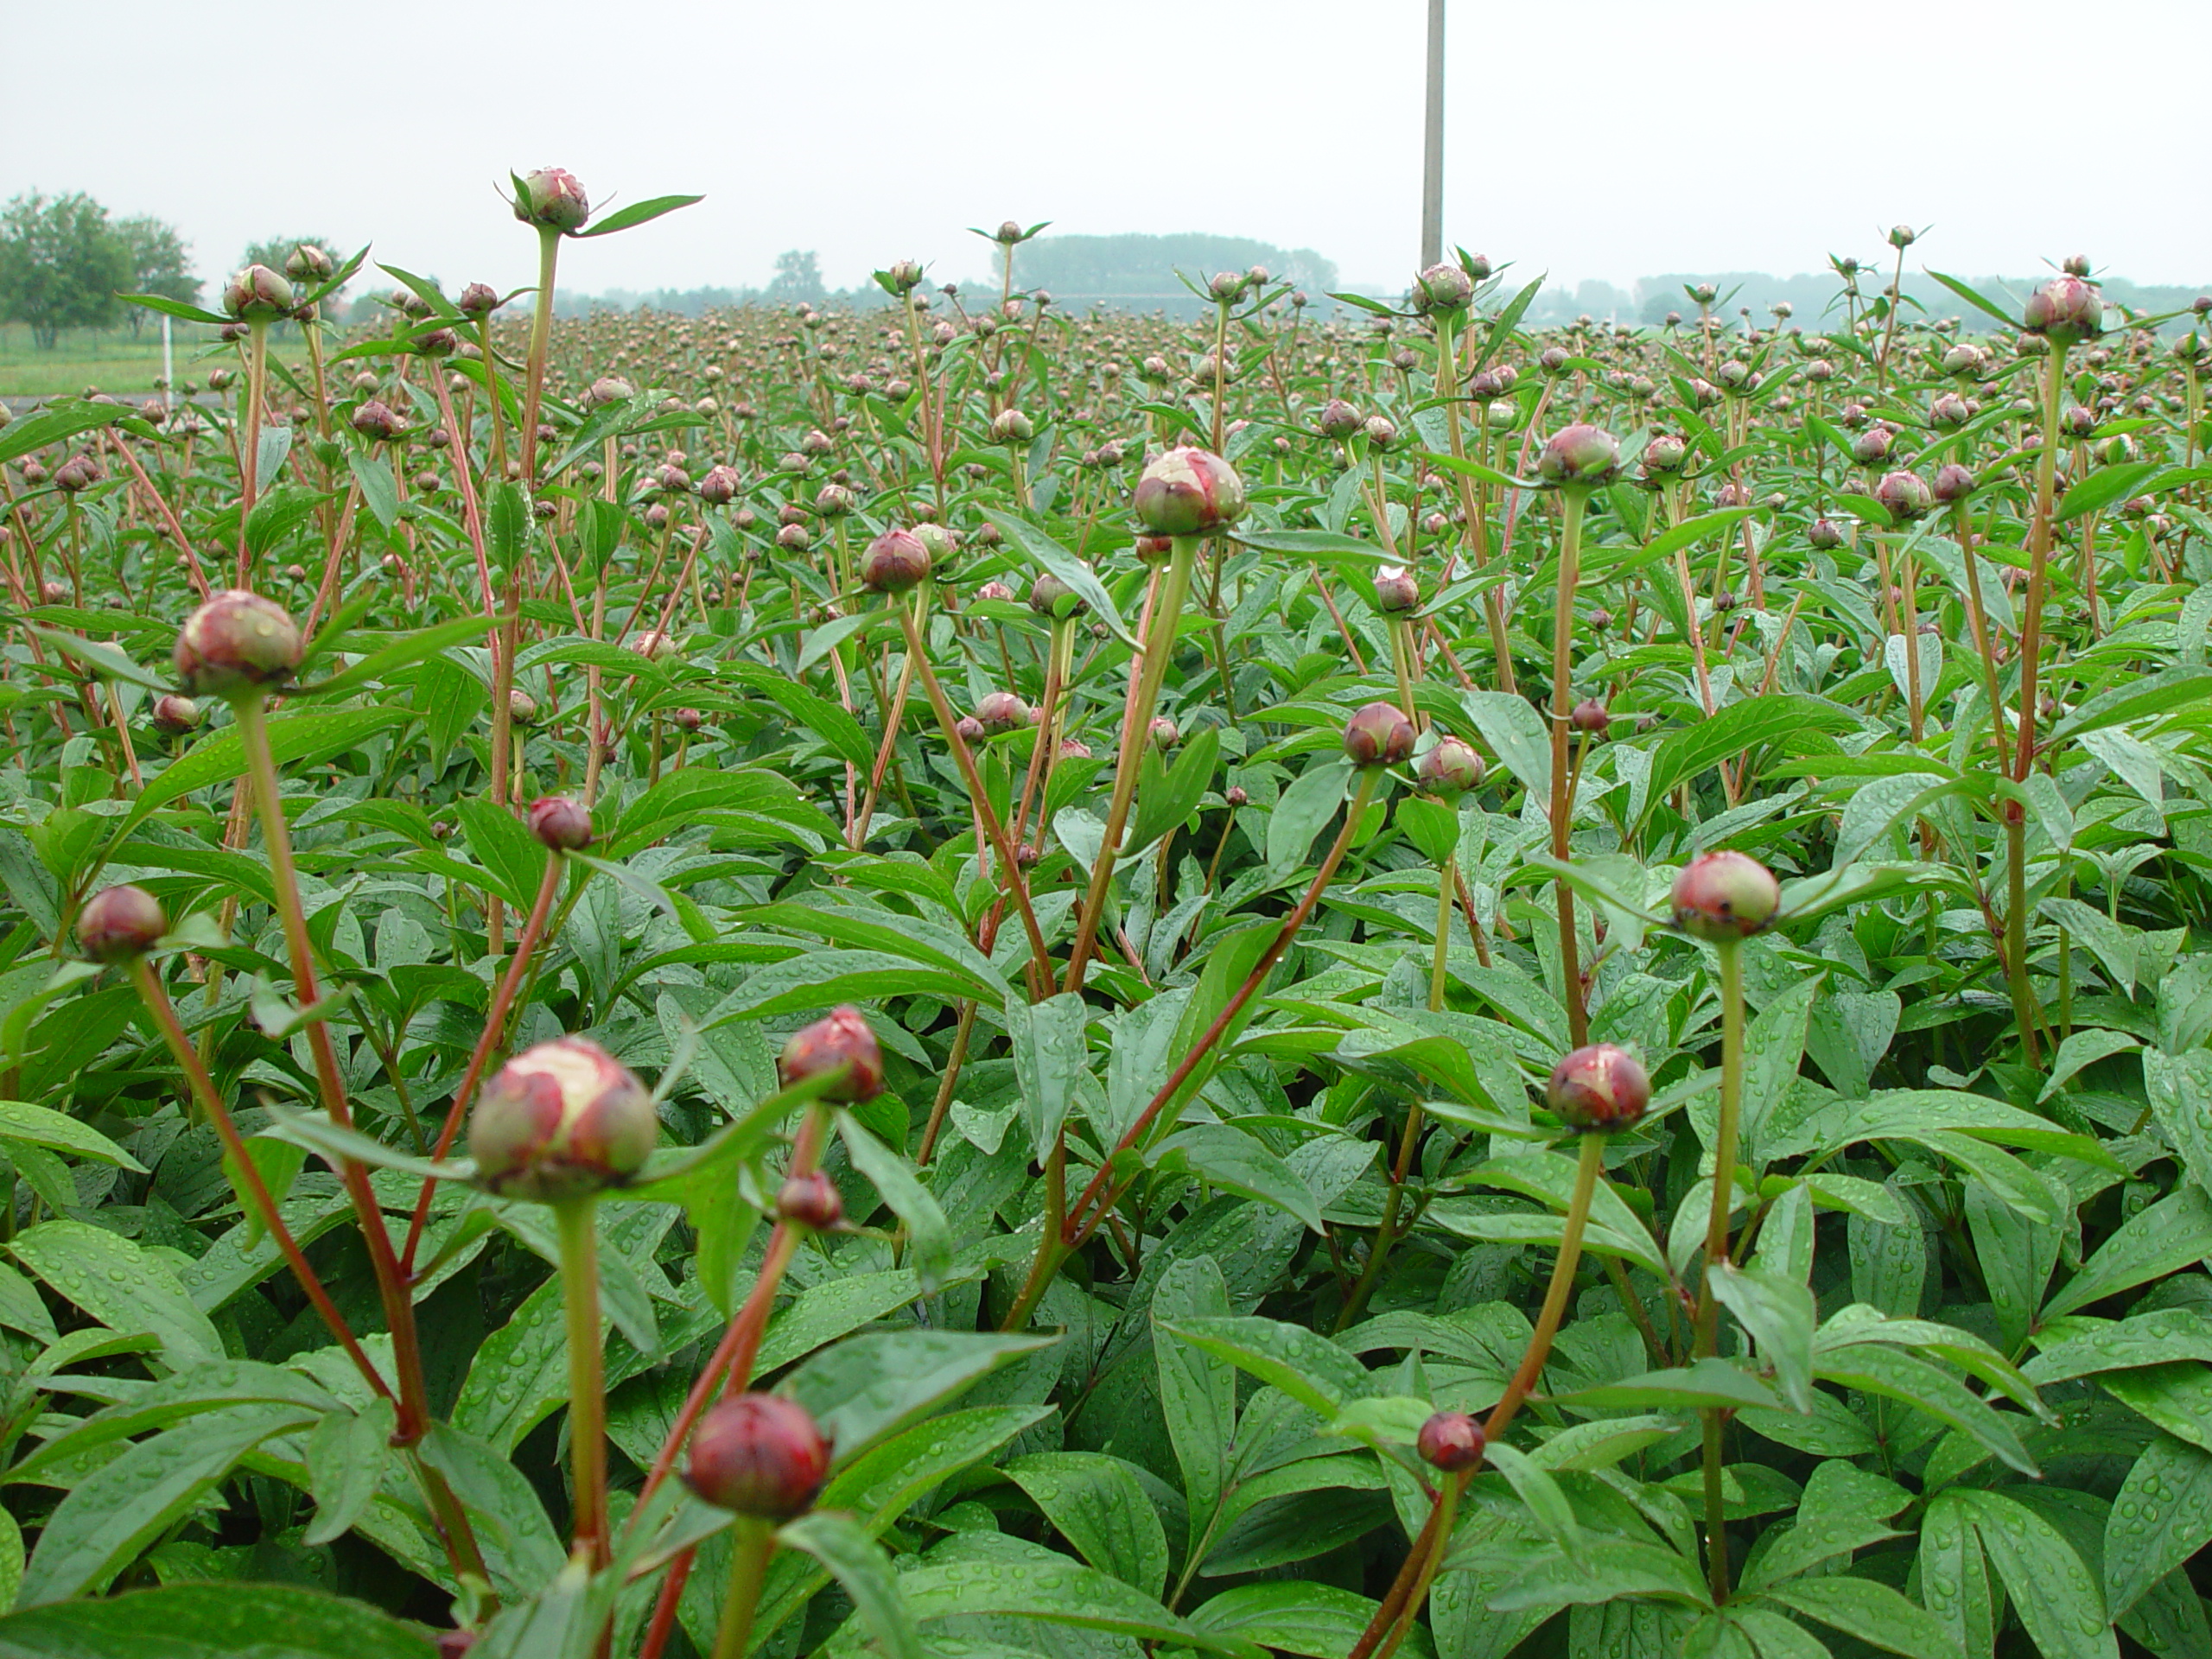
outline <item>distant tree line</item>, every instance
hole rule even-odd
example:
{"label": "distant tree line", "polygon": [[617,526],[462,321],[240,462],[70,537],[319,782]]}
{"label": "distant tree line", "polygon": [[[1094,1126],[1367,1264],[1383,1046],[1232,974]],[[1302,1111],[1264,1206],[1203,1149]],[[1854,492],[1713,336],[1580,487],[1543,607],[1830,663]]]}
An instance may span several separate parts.
{"label": "distant tree line", "polygon": [[[1747,309],[1757,324],[1766,326],[1777,305],[1790,307],[1792,325],[1819,333],[1832,321],[1840,327],[1845,310],[1843,280],[1833,270],[1783,276],[1752,271],[1675,272],[1642,277],[1625,289],[1599,279],[1546,288],[1529,308],[1527,318],[1536,324],[1556,323],[1586,315],[1599,321],[1656,327],[1671,313],[1694,318],[1698,307],[1687,290],[1710,283],[1720,297],[1715,311],[1726,321],[1737,321]],[[2109,300],[2139,312],[2155,315],[2184,311],[2203,288],[2136,283],[2120,276],[2101,275],[2097,280]],[[1908,317],[1916,305],[1929,318],[1960,317],[1972,332],[1993,326],[1987,319],[1934,279],[1909,270],[1901,284]],[[1962,279],[2001,306],[2023,297],[2049,275],[2011,278],[1974,275]],[[1856,276],[1862,304],[1886,292],[1890,271],[1868,264]],[[1509,271],[1508,285],[1526,279]]]}
{"label": "distant tree line", "polygon": [[[122,300],[123,294],[148,293],[189,304],[200,303],[204,284],[194,270],[190,247],[176,226],[147,214],[117,219],[107,207],[83,192],[49,196],[35,190],[18,194],[0,209],[0,322],[24,323],[39,350],[54,350],[65,330],[104,330],[126,325],[135,337],[148,321],[148,311]],[[278,237],[252,243],[242,253],[237,268],[257,263],[282,270],[295,248],[308,241],[329,250],[334,244],[316,237]]]}

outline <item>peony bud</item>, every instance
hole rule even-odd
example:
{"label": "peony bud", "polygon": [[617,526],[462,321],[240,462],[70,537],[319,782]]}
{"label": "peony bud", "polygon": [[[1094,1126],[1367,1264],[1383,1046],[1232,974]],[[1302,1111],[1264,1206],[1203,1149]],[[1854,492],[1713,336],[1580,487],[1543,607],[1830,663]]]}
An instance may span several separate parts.
{"label": "peony bud", "polygon": [[382,401],[372,399],[360,404],[349,417],[349,423],[356,432],[373,442],[389,442],[397,439],[407,431],[407,424],[404,418]]}
{"label": "peony bud", "polygon": [[594,839],[594,829],[590,810],[582,802],[571,797],[545,797],[533,803],[528,812],[528,829],[535,839],[551,851],[576,851],[588,846]]}
{"label": "peony bud", "polygon": [[1019,409],[1007,409],[993,418],[990,427],[991,442],[1009,446],[1029,442],[1035,435],[1034,422]]}
{"label": "peony bud", "polygon": [[1926,514],[1934,502],[1928,483],[1911,472],[1895,472],[1885,474],[1875,486],[1872,497],[1888,511],[1893,519],[1903,523]]}
{"label": "peony bud", "polygon": [[579,1198],[626,1181],[643,1166],[658,1141],[658,1122],[653,1101],[635,1076],[594,1041],[569,1035],[537,1045],[507,1062],[486,1087],[472,1113],[469,1145],[481,1185],[500,1196],[548,1202]]}
{"label": "peony bud", "polygon": [[223,308],[229,315],[247,321],[279,320],[289,312],[294,302],[292,286],[281,273],[263,264],[252,264],[229,278],[222,295]]}
{"label": "peony bud", "polygon": [[1631,1127],[1642,1118],[1649,1103],[1649,1082],[1643,1068],[1629,1052],[1611,1044],[1601,1043],[1580,1047],[1565,1056],[1554,1068],[1547,1084],[1546,1106],[1570,1128],[1579,1133],[1604,1133]]}
{"label": "peony bud", "polygon": [[1808,538],[1811,545],[1817,550],[1826,550],[1834,549],[1841,544],[1844,538],[1842,530],[1824,516],[1817,518],[1808,529]]}
{"label": "peony bud", "polygon": [[1135,489],[1134,505],[1136,516],[1150,531],[1160,535],[1188,537],[1211,534],[1235,522],[1243,513],[1246,499],[1243,483],[1228,462],[1218,456],[1193,446],[1171,448],[1144,468]]}
{"label": "peony bud", "polygon": [[981,699],[975,710],[975,715],[986,734],[1000,734],[1024,728],[1033,723],[1033,713],[1024,701],[1014,693],[1004,690],[989,692]]}
{"label": "peony bud", "polygon": [[1478,1467],[1484,1456],[1485,1437],[1482,1426],[1474,1417],[1465,1413],[1446,1410],[1435,1413],[1425,1421],[1418,1433],[1416,1448],[1422,1459],[1444,1472],[1457,1472]]}
{"label": "peony bud", "polygon": [[2102,331],[2103,297],[2095,288],[2075,276],[2065,275],[2043,285],[2030,296],[2024,309],[2024,328],[2062,346],[2097,338]]}
{"label": "peony bud", "polygon": [[684,1482],[704,1502],[741,1515],[779,1522],[791,1520],[808,1510],[828,1478],[832,1447],[810,1413],[795,1402],[776,1395],[750,1391],[720,1402],[706,1413],[692,1439]]}
{"label": "peony bud", "polygon": [[488,316],[502,304],[499,292],[489,285],[480,282],[472,282],[464,287],[455,299],[455,306],[464,315],[479,319]]}
{"label": "peony bud", "polygon": [[817,1231],[827,1231],[838,1226],[844,1217],[841,1193],[828,1176],[817,1171],[807,1174],[792,1176],[781,1184],[777,1203],[777,1214],[781,1220]]}
{"label": "peony bud", "polygon": [[1027,601],[1028,607],[1039,615],[1053,619],[1080,614],[1088,609],[1088,604],[1061,580],[1047,572],[1040,574],[1033,582]]}
{"label": "peony bud", "polygon": [[1964,499],[1976,486],[1974,475],[1966,467],[1952,461],[1938,468],[1931,489],[1932,498],[1937,504],[1950,505]]}
{"label": "peony bud", "polygon": [[862,555],[858,569],[861,582],[874,593],[903,593],[922,582],[929,575],[932,563],[928,547],[912,531],[893,528],[871,540]]}
{"label": "peony bud", "polygon": [[1721,850],[1700,855],[1682,869],[1673,885],[1672,899],[1675,925],[1694,937],[1713,942],[1739,939],[1764,931],[1773,920],[1779,907],[1779,885],[1766,868],[1741,852]]}
{"label": "peony bud", "polygon": [[1618,442],[1609,433],[1589,423],[1574,423],[1561,429],[1547,442],[1537,461],[1538,476],[1550,485],[1588,486],[1606,483],[1618,473],[1619,462]]}
{"label": "peony bud", "polygon": [[132,960],[147,951],[168,930],[162,906],[152,895],[137,886],[121,884],[104,888],[87,899],[79,912],[75,926],[79,944],[86,957],[97,963],[113,963]]}
{"label": "peony bud", "polygon": [[185,734],[197,728],[202,719],[201,711],[191,698],[175,694],[163,694],[155,698],[150,713],[150,720],[156,730],[165,735],[174,736]]}
{"label": "peony bud", "polygon": [[1411,611],[1420,601],[1420,588],[1418,581],[1405,567],[1386,566],[1378,567],[1374,582],[1376,609],[1386,613],[1398,613]]}
{"label": "peony bud", "polygon": [[179,632],[173,654],[173,666],[188,692],[196,696],[236,696],[251,688],[280,684],[299,667],[303,649],[296,626],[280,606],[245,590],[228,590],[216,594],[194,612]]}
{"label": "peony bud", "polygon": [[1585,699],[1573,707],[1568,721],[1574,731],[1592,738],[1602,739],[1605,734],[1610,723],[1610,716],[1605,706],[1594,699]]}
{"label": "peony bud", "polygon": [[1172,750],[1179,742],[1181,734],[1179,726],[1171,717],[1161,715],[1154,718],[1150,723],[1149,734],[1154,747],[1162,752]]}
{"label": "peony bud", "polygon": [[1341,398],[1331,398],[1322,408],[1317,418],[1317,429],[1323,437],[1341,441],[1360,429],[1363,419],[1351,404]]}
{"label": "peony bud", "polygon": [[779,1058],[779,1075],[787,1088],[830,1071],[849,1068],[847,1074],[824,1091],[822,1098],[846,1102],[866,1101],[882,1092],[884,1079],[882,1058],[877,1041],[859,1009],[846,1004],[835,1008],[830,1014],[795,1033],[787,1041]]}
{"label": "peony bud", "polygon": [[1474,280],[1456,264],[1440,263],[1424,269],[1414,280],[1413,290],[1414,309],[1423,314],[1455,314],[1468,308],[1474,293]]}
{"label": "peony bud", "polygon": [[1893,446],[1893,438],[1886,428],[1873,425],[1859,433],[1852,441],[1851,450],[1853,460],[1862,466],[1872,467],[1878,465],[1887,460]]}
{"label": "peony bud", "polygon": [[513,209],[517,219],[564,233],[572,233],[582,228],[591,212],[584,188],[572,174],[557,168],[540,168],[520,181]]}
{"label": "peony bud", "polygon": [[1454,797],[1481,785],[1486,769],[1480,754],[1463,740],[1451,734],[1440,737],[1422,758],[1417,771],[1421,784],[1430,793],[1446,798]]}
{"label": "peony bud", "polygon": [[701,501],[714,505],[727,505],[741,490],[741,479],[736,469],[726,464],[718,464],[709,470],[697,483],[696,491]]}
{"label": "peony bud", "polygon": [[1410,755],[1415,741],[1415,730],[1401,709],[1391,702],[1378,701],[1362,707],[1348,720],[1343,734],[1343,751],[1357,766],[1391,766],[1402,763]]}

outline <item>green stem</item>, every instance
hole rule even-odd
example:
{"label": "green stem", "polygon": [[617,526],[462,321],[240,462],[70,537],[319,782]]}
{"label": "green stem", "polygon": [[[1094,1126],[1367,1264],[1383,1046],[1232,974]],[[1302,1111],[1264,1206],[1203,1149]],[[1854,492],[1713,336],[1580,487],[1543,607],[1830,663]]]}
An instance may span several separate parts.
{"label": "green stem", "polygon": [[778,1546],[772,1523],[759,1517],[740,1516],[734,1523],[730,1580],[712,1659],[741,1659],[747,1651],[762,1590],[766,1566]]}
{"label": "green stem", "polygon": [[[1554,856],[1563,863],[1569,859],[1569,836],[1573,805],[1568,750],[1572,710],[1571,654],[1581,528],[1588,492],[1574,487],[1565,492],[1563,528],[1555,600],[1553,683],[1550,817]],[[1560,953],[1571,1046],[1580,1047],[1588,1041],[1588,1013],[1581,983],[1573,891],[1563,878],[1555,884]]]}
{"label": "green stem", "polygon": [[554,314],[554,300],[560,232],[550,226],[540,227],[541,240],[538,283],[534,309],[528,362],[521,445],[524,483],[526,488],[536,487],[536,456],[538,420]]}
{"label": "green stem", "polygon": [[608,1557],[606,1427],[594,1194],[559,1201],[553,1206],[559,1243],[566,1328],[569,1389],[569,1431],[573,1484],[572,1548],[597,1567],[605,1565]]}
{"label": "green stem", "polygon": [[1115,786],[1101,847],[1094,864],[1063,989],[1079,993],[1107,901],[1120,839],[1129,811],[1159,692],[1165,677],[1187,594],[1198,538],[1176,537],[1143,643],[1143,652],[1135,699],[1127,712],[1118,754]]}
{"label": "green stem", "polygon": [[[1744,1003],[1739,940],[1726,939],[1717,943],[1723,998],[1723,1057],[1721,1089],[1714,1151],[1713,1189],[1704,1257],[1704,1279],[1698,1306],[1694,1352],[1700,1359],[1717,1354],[1719,1304],[1712,1279],[1728,1258],[1743,1070]],[[1722,1485],[1722,1413],[1715,1408],[1704,1412],[1703,1461],[1707,1513],[1709,1579],[1716,1604],[1725,1602],[1728,1594],[1729,1567]]]}

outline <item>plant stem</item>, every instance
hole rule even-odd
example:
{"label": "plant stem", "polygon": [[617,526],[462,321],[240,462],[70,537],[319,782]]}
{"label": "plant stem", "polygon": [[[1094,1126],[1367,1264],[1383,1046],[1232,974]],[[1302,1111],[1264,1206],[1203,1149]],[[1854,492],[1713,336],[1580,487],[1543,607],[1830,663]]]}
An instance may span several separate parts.
{"label": "plant stem", "polygon": [[[1743,1068],[1744,1011],[1740,940],[1725,939],[1717,943],[1723,1001],[1723,1055],[1721,1088],[1715,1140],[1713,1188],[1704,1256],[1704,1277],[1698,1305],[1694,1353],[1700,1359],[1717,1354],[1719,1302],[1713,1282],[1713,1274],[1728,1261]],[[1718,1408],[1704,1411],[1703,1460],[1710,1580],[1716,1603],[1725,1602],[1728,1595],[1729,1566],[1721,1476],[1723,1415]]]}
{"label": "plant stem", "polygon": [[1176,537],[1146,632],[1135,696],[1126,713],[1118,753],[1115,786],[1103,840],[1092,870],[1062,989],[1079,993],[1108,898],[1120,840],[1131,804],[1158,694],[1164,680],[1186,598],[1198,538]]}
{"label": "plant stem", "polygon": [[760,1597],[766,1566],[778,1546],[772,1523],[757,1516],[739,1516],[734,1526],[734,1544],[729,1585],[712,1659],[741,1659],[747,1651]]}
{"label": "plant stem", "polygon": [[606,1566],[608,1556],[607,1436],[594,1195],[559,1201],[553,1206],[559,1243],[568,1352],[569,1431],[573,1487],[572,1549],[596,1567]]}
{"label": "plant stem", "polygon": [[[233,711],[246,757],[248,779],[262,826],[278,911],[293,969],[296,997],[302,1009],[312,1009],[320,1001],[308,934],[259,689],[233,699]],[[397,1433],[399,1444],[411,1446],[428,1429],[429,1419],[412,1301],[365,1168],[357,1160],[335,1160],[363,1233],[394,1348],[400,1393]],[[337,1055],[326,1017],[315,1016],[306,1026],[323,1104],[334,1124],[347,1129],[353,1128]]]}
{"label": "plant stem", "polygon": [[536,456],[540,410],[554,311],[554,300],[560,232],[550,226],[540,226],[539,275],[530,343],[521,443],[524,486],[531,490],[537,486]]}
{"label": "plant stem", "polygon": [[[1563,863],[1568,860],[1573,804],[1568,750],[1572,710],[1571,654],[1581,528],[1587,490],[1570,487],[1563,495],[1564,519],[1555,599],[1551,738],[1550,817],[1553,855]],[[1588,1012],[1581,982],[1573,890],[1562,878],[1554,884],[1560,952],[1571,1046],[1580,1047],[1588,1041]]]}
{"label": "plant stem", "polygon": [[260,318],[249,321],[248,370],[245,417],[247,429],[239,447],[242,493],[238,512],[236,586],[242,589],[251,587],[251,557],[247,538],[248,524],[256,505],[259,488],[258,467],[261,428],[266,387],[268,321]]}

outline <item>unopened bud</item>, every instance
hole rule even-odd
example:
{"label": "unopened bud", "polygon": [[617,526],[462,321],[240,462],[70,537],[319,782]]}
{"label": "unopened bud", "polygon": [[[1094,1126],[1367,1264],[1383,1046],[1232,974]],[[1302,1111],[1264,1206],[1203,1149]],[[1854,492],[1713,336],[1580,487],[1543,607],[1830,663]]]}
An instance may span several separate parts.
{"label": "unopened bud", "polygon": [[485,1088],[472,1113],[469,1146],[481,1184],[499,1196],[550,1202],[581,1197],[628,1180],[644,1164],[658,1141],[658,1123],[654,1103],[637,1077],[595,1042],[568,1035],[537,1045],[508,1062]]}
{"label": "unopened bud", "polygon": [[846,1004],[793,1034],[786,1042],[779,1060],[779,1075],[787,1088],[830,1071],[843,1071],[845,1075],[824,1091],[823,1098],[847,1102],[866,1101],[882,1092],[884,1078],[883,1063],[877,1041],[860,1010]]}
{"label": "unopened bud", "polygon": [[124,884],[103,888],[86,900],[79,913],[75,927],[79,944],[87,959],[104,963],[126,962],[145,953],[168,930],[161,904],[149,893],[138,887]]}
{"label": "unopened bud", "polygon": [[1570,1128],[1579,1133],[1604,1133],[1631,1127],[1643,1116],[1649,1102],[1649,1082],[1643,1066],[1625,1051],[1611,1044],[1601,1043],[1578,1048],[1563,1058],[1551,1073],[1546,1090],[1546,1106]]}

